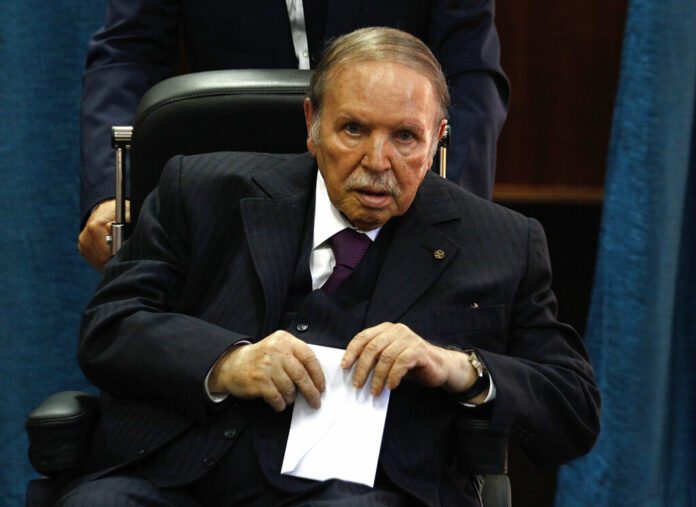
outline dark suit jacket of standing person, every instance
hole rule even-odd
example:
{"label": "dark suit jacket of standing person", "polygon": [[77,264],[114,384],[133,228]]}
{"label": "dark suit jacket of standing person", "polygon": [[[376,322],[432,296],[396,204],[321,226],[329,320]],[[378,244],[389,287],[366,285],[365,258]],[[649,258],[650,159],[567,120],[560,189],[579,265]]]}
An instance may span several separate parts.
{"label": "dark suit jacket of standing person", "polygon": [[[83,222],[97,203],[114,196],[113,151],[110,147],[110,126],[130,125],[138,102],[148,88],[177,72],[180,41],[187,60],[187,72],[239,68],[297,68],[285,3],[281,0],[256,0],[248,2],[173,0],[110,0],[104,26],[90,41],[84,80],[81,128],[81,215]],[[390,26],[409,32],[426,42],[442,65],[453,95],[450,113],[454,139],[449,150],[448,177],[481,196],[491,198],[494,178],[496,142],[507,113],[509,86],[499,62],[499,42],[493,19],[494,0],[423,1],[345,0],[326,0],[328,4],[324,30],[325,38],[331,38],[367,26]],[[315,33],[308,19],[308,33]]]}
{"label": "dark suit jacket of standing person", "polygon": [[[212,404],[204,392],[204,378],[217,359],[231,344],[243,339],[258,340],[279,329],[309,208],[313,204],[316,163],[310,155],[271,155],[240,153],[217,153],[173,158],[166,166],[159,187],[146,201],[132,238],[106,267],[102,281],[84,315],[78,359],[88,378],[107,393],[93,452],[98,462],[93,468],[105,468],[139,459],[166,443],[191,439],[191,428],[201,428],[201,439],[191,449],[205,448],[202,455],[179,458],[160,484],[175,484],[189,480],[201,465],[197,460],[219,450],[223,432],[215,422],[226,413],[226,424],[243,424],[244,402],[231,400],[223,409]],[[367,313],[366,327],[386,321],[404,323],[432,343],[476,349],[488,367],[497,388],[491,419],[494,431],[516,434],[530,457],[544,463],[561,463],[588,451],[598,432],[599,395],[581,338],[567,325],[557,322],[544,234],[538,222],[482,199],[428,172],[409,210],[396,220]],[[465,408],[451,394],[406,381],[392,393],[380,456],[381,465],[392,481],[429,505],[437,505],[443,489],[452,486],[443,473],[456,439],[450,424]],[[279,453],[258,452],[261,464],[272,483],[292,490],[292,480],[279,475],[289,410],[276,415],[258,399],[276,430],[256,437],[256,449],[279,448]],[[312,335],[295,333],[301,339]]]}

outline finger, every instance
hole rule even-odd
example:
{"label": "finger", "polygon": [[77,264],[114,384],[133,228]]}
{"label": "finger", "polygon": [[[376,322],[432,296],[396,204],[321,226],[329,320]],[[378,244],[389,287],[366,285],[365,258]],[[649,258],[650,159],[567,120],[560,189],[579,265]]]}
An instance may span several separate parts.
{"label": "finger", "polygon": [[90,221],[81,232],[78,238],[78,249],[81,255],[96,269],[101,271],[104,265],[110,258],[110,247],[106,242],[106,236],[110,234],[111,227],[111,223],[104,223],[95,218],[91,217]]}
{"label": "finger", "polygon": [[370,391],[372,395],[380,395],[385,386],[390,389],[394,388],[387,383],[387,379],[391,376],[392,371],[399,362],[403,363],[405,360],[403,357],[408,348],[408,342],[402,340],[393,341],[382,351],[374,368]]}
{"label": "finger", "polygon": [[78,242],[78,249],[80,253],[91,266],[98,271],[102,270],[104,265],[110,258],[110,251],[103,252],[92,243],[87,244]]}
{"label": "finger", "polygon": [[320,362],[310,347],[304,342],[302,340],[296,339],[296,345],[294,349],[294,355],[308,373],[314,386],[322,393],[325,389],[325,377]]}
{"label": "finger", "polygon": [[271,380],[276,390],[280,393],[284,400],[286,406],[295,402],[296,394],[297,390],[294,382],[285,370],[278,370],[273,373]]}
{"label": "finger", "polygon": [[303,364],[297,358],[293,356],[286,361],[285,366],[285,370],[297,389],[304,397],[312,408],[319,408],[321,404],[321,392],[314,382],[312,377]]}
{"label": "finger", "polygon": [[353,377],[353,385],[357,388],[363,387],[371,371],[376,364],[384,349],[390,344],[392,337],[388,329],[384,330],[375,336],[368,342],[364,346],[357,360]]}
{"label": "finger", "polygon": [[102,271],[104,266],[111,258],[111,250],[110,245],[106,243],[106,237],[99,236],[94,239],[85,257],[92,266],[98,271]]}
{"label": "finger", "polygon": [[370,328],[367,328],[359,333],[350,341],[342,358],[341,363],[341,368],[348,369],[353,365],[355,361],[361,354],[368,342],[393,324],[386,322]]}
{"label": "finger", "polygon": [[287,405],[283,396],[276,388],[268,388],[263,390],[262,393],[263,398],[266,402],[273,410],[277,412],[281,412],[285,409]]}
{"label": "finger", "polygon": [[419,359],[418,355],[413,348],[407,348],[396,360],[393,364],[386,378],[385,387],[390,390],[396,389],[407,374],[419,365]]}
{"label": "finger", "polygon": [[280,366],[274,361],[261,367],[257,362],[256,366],[252,366],[253,372],[246,380],[251,382],[247,384],[245,389],[251,397],[261,396],[267,404],[275,411],[279,412],[284,410],[288,404],[284,395],[283,390],[287,394],[294,388],[287,385],[292,383]]}
{"label": "finger", "polygon": [[265,372],[260,375],[257,375],[255,379],[245,385],[242,389],[242,397],[261,397],[273,410],[278,412],[282,411],[286,408],[287,404],[283,395],[277,387],[273,378]]}

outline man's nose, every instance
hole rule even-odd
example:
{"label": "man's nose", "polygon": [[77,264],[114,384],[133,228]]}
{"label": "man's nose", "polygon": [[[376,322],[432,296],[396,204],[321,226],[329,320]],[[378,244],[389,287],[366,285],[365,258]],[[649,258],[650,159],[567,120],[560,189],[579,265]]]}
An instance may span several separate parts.
{"label": "man's nose", "polygon": [[368,140],[362,163],[365,168],[375,171],[384,171],[391,168],[390,155],[390,146],[386,136],[378,133],[373,133]]}

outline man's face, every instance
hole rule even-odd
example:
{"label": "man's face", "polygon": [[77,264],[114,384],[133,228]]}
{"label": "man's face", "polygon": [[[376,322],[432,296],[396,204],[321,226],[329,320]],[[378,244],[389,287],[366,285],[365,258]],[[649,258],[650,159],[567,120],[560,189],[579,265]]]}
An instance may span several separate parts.
{"label": "man's face", "polygon": [[[366,62],[337,67],[329,76],[318,132],[318,139],[308,138],[308,149],[316,158],[332,204],[347,216],[353,225],[363,230],[371,230],[384,224],[392,217],[403,214],[409,207],[421,182],[432,163],[432,150],[446,123],[445,119],[437,124],[438,103],[433,87],[427,77],[400,63]],[[305,103],[305,115],[309,132],[314,113],[308,99]]]}

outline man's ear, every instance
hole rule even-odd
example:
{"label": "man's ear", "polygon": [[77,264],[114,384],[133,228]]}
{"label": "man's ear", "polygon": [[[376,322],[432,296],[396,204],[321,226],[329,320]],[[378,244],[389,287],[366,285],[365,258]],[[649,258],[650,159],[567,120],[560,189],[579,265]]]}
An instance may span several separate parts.
{"label": "man's ear", "polygon": [[316,157],[316,146],[314,141],[311,135],[311,127],[314,117],[314,112],[313,107],[309,98],[305,98],[303,104],[304,113],[305,117],[307,133],[307,146],[308,150],[312,155]]}

